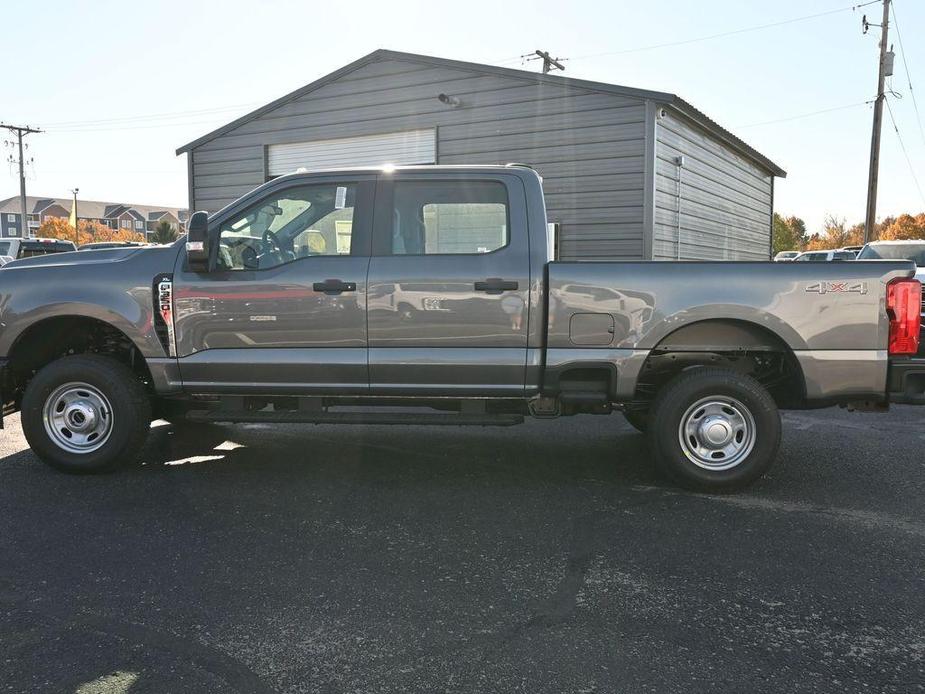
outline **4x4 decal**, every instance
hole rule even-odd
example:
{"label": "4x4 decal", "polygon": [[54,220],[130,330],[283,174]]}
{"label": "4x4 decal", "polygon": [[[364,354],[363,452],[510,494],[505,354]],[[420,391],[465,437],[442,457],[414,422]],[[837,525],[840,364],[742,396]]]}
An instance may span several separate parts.
{"label": "4x4 decal", "polygon": [[848,293],[867,294],[868,290],[867,282],[835,281],[822,281],[808,284],[804,290],[809,293],[827,294],[828,293]]}

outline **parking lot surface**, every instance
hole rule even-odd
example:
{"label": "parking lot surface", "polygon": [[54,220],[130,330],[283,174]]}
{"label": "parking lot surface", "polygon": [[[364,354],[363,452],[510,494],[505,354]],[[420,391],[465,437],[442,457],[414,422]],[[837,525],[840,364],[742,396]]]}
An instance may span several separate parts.
{"label": "parking lot surface", "polygon": [[771,475],[746,492],[722,497],[691,494],[665,485],[651,470],[643,438],[617,415],[542,422],[506,429],[254,426],[155,426],[142,463],[107,476],[70,477],[40,464],[26,447],[15,416],[0,435],[0,691],[21,692],[621,692],[730,691],[768,692],[921,691],[925,688],[925,411],[899,407],[882,416],[840,412],[786,413],[782,454]]}

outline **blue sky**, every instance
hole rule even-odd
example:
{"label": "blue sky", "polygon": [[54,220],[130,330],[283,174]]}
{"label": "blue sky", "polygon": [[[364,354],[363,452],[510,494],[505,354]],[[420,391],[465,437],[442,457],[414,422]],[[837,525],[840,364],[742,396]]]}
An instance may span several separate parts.
{"label": "blue sky", "polygon": [[[226,0],[219,2],[160,0],[156,2],[18,2],[4,7],[3,25],[20,29],[3,33],[6,60],[0,102],[0,121],[47,127],[47,133],[30,136],[30,193],[64,196],[76,185],[84,198],[186,205],[186,158],[173,155],[177,146],[380,47],[521,68],[519,55],[541,47],[568,59],[566,75],[677,93],[788,170],[788,178],[777,183],[775,207],[780,213],[801,215],[814,231],[828,212],[861,222],[864,217],[872,108],[861,103],[874,97],[876,85],[877,35],[860,33],[861,14],[879,18],[877,3],[852,12],[850,0],[720,0],[640,2],[419,2],[354,0],[350,3]],[[884,124],[879,215],[925,210],[887,115]],[[925,109],[925,1],[893,0],[920,108]],[[890,102],[917,177],[925,187],[925,137],[919,130],[894,32],[897,57],[893,89],[903,96]],[[842,9],[813,19],[683,45],[635,50]],[[0,198],[18,194],[18,181],[6,167],[0,168]],[[766,123],[836,108],[810,117]]]}

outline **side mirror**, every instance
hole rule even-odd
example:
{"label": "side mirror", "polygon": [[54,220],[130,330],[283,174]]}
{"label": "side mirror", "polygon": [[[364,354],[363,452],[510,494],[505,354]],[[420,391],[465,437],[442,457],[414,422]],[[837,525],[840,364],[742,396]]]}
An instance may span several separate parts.
{"label": "side mirror", "polygon": [[197,211],[191,215],[188,223],[187,232],[186,250],[189,270],[193,272],[209,272],[210,240],[208,230],[208,214],[203,211]]}

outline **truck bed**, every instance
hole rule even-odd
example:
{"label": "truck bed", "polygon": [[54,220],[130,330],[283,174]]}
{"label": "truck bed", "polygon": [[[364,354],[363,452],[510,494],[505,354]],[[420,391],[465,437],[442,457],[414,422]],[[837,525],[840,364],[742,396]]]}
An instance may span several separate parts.
{"label": "truck bed", "polygon": [[[737,325],[752,327],[776,339],[792,352],[804,372],[808,400],[825,401],[845,396],[883,393],[887,377],[886,343],[889,325],[884,302],[886,284],[894,279],[914,276],[914,264],[904,261],[867,261],[816,263],[718,262],[554,262],[548,265],[548,290],[547,367],[554,369],[581,359],[606,359],[618,363],[617,396],[632,395],[641,366],[650,351],[670,345],[679,328],[697,332],[697,350],[709,351],[711,334],[721,330],[726,337]],[[752,345],[743,337],[743,350]]]}

